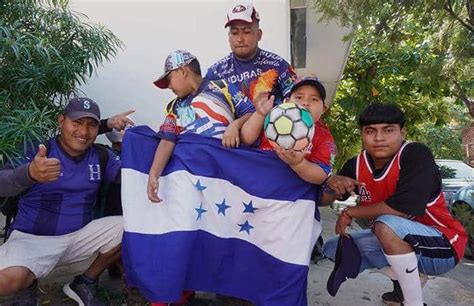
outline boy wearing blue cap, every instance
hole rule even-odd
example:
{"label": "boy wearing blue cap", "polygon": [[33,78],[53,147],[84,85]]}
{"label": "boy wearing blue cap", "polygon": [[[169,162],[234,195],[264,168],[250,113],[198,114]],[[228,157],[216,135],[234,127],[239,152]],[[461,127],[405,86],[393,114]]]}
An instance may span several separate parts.
{"label": "boy wearing blue cap", "polygon": [[225,130],[229,124],[238,118],[246,119],[255,109],[251,101],[241,92],[232,85],[228,85],[225,81],[209,81],[201,76],[200,64],[196,57],[187,51],[178,50],[171,53],[166,59],[164,67],[164,73],[153,84],[162,89],[169,88],[178,96],[167,105],[167,115],[164,122],[161,126],[158,135],[161,139],[160,143],[156,151],[155,157],[149,173],[148,196],[151,202],[162,202],[158,195],[158,180],[171,155],[179,135],[190,133],[199,134],[208,137],[223,139]]}

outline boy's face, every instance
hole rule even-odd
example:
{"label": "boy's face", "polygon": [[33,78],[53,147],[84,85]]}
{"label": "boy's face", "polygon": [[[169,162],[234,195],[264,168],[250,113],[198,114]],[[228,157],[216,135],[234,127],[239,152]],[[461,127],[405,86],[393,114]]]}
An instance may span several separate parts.
{"label": "boy's face", "polygon": [[295,103],[300,106],[305,108],[309,111],[313,118],[314,122],[317,122],[326,109],[323,101],[318,90],[314,86],[308,85],[303,85],[294,90],[290,97],[290,102]]}
{"label": "boy's face", "polygon": [[398,124],[390,124],[383,123],[379,124],[374,124],[363,126],[361,132],[363,146],[374,160],[376,168],[383,167],[396,153],[399,149],[404,139],[405,133],[405,129],[400,127]]}
{"label": "boy's face", "polygon": [[172,71],[167,75],[167,79],[169,83],[168,88],[172,90],[174,94],[180,98],[186,97],[188,95],[192,92],[192,89],[186,77],[185,78],[184,68],[179,68],[177,69]]}

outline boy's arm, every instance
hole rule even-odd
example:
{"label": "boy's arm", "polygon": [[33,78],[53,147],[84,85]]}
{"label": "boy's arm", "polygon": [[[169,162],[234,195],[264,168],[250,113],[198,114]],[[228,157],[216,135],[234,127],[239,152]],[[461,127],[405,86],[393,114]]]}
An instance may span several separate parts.
{"label": "boy's arm", "polygon": [[151,167],[149,173],[149,177],[147,189],[148,197],[152,202],[157,203],[163,201],[158,196],[159,182],[158,180],[164,168],[167,164],[175,147],[175,143],[169,140],[161,139],[161,140],[155,152],[154,159]]}
{"label": "boy's arm", "polygon": [[240,144],[240,136],[239,136],[241,128],[246,121],[250,118],[251,114],[252,113],[248,113],[242,116],[243,117],[238,118],[229,124],[226,129],[223,136],[222,143],[224,147],[238,147]]}
{"label": "boy's arm", "polygon": [[240,136],[241,142],[247,145],[252,145],[258,138],[262,130],[264,121],[265,115],[261,114],[257,111],[252,114],[246,122],[242,125],[240,132]]}
{"label": "boy's arm", "polygon": [[320,185],[326,180],[327,176],[326,172],[317,164],[311,162],[305,159],[304,158],[301,162],[295,165],[290,165],[291,168],[304,180],[310,183],[316,184]]}
{"label": "boy's arm", "polygon": [[264,121],[267,114],[272,110],[275,97],[274,96],[268,97],[269,92],[260,92],[257,96],[254,101],[256,110],[244,123],[241,128],[240,133],[241,142],[247,145],[252,145],[258,138],[263,128]]}
{"label": "boy's arm", "polygon": [[300,178],[310,183],[315,184],[322,184],[326,180],[327,176],[326,172],[317,164],[309,161],[304,158],[306,153],[303,151],[296,151],[292,149],[284,149],[280,147],[276,147],[276,152],[279,158],[290,166],[292,170],[296,172]]}

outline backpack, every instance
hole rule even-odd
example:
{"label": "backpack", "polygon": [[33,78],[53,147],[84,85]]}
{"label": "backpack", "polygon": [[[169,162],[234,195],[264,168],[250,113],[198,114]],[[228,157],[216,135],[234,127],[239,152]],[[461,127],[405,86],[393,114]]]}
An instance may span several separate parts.
{"label": "backpack", "polygon": [[[11,224],[14,220],[18,212],[18,201],[22,194],[23,194],[27,191],[25,191],[18,195],[10,197],[0,198],[1,212],[6,218],[5,222],[4,231],[4,243],[7,240],[10,233],[10,228]],[[101,144],[94,144],[93,145],[96,149],[98,153],[99,159],[100,170],[102,175],[105,174],[109,156],[108,155],[108,146]],[[45,145],[48,152],[49,152],[50,148],[49,140]],[[101,183],[102,185],[103,179]]]}

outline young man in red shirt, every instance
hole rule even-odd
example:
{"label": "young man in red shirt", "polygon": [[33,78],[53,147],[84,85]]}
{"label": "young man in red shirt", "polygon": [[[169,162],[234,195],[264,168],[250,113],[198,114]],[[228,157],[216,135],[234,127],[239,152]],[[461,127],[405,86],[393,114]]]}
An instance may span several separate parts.
{"label": "young man in red shirt", "polygon": [[[370,229],[350,233],[361,254],[362,259],[360,271],[370,268],[382,269],[394,282],[395,286],[402,289],[388,295],[398,295],[404,305],[423,305],[419,272],[429,275],[437,275],[450,271],[462,259],[467,239],[466,232],[460,223],[452,217],[447,208],[441,188],[441,179],[431,151],[424,144],[405,141],[404,114],[398,107],[392,104],[375,103],[368,106],[359,117],[363,147],[360,154],[346,163],[338,174],[329,177],[325,183],[322,204],[328,204],[337,198],[345,198],[354,193],[359,194],[360,202],[356,207],[346,208],[337,219],[335,232],[339,235],[346,235],[346,228],[354,218],[369,219]],[[323,253],[334,261],[336,252],[338,237],[334,237],[325,243]],[[387,292],[382,298],[389,300]]]}

